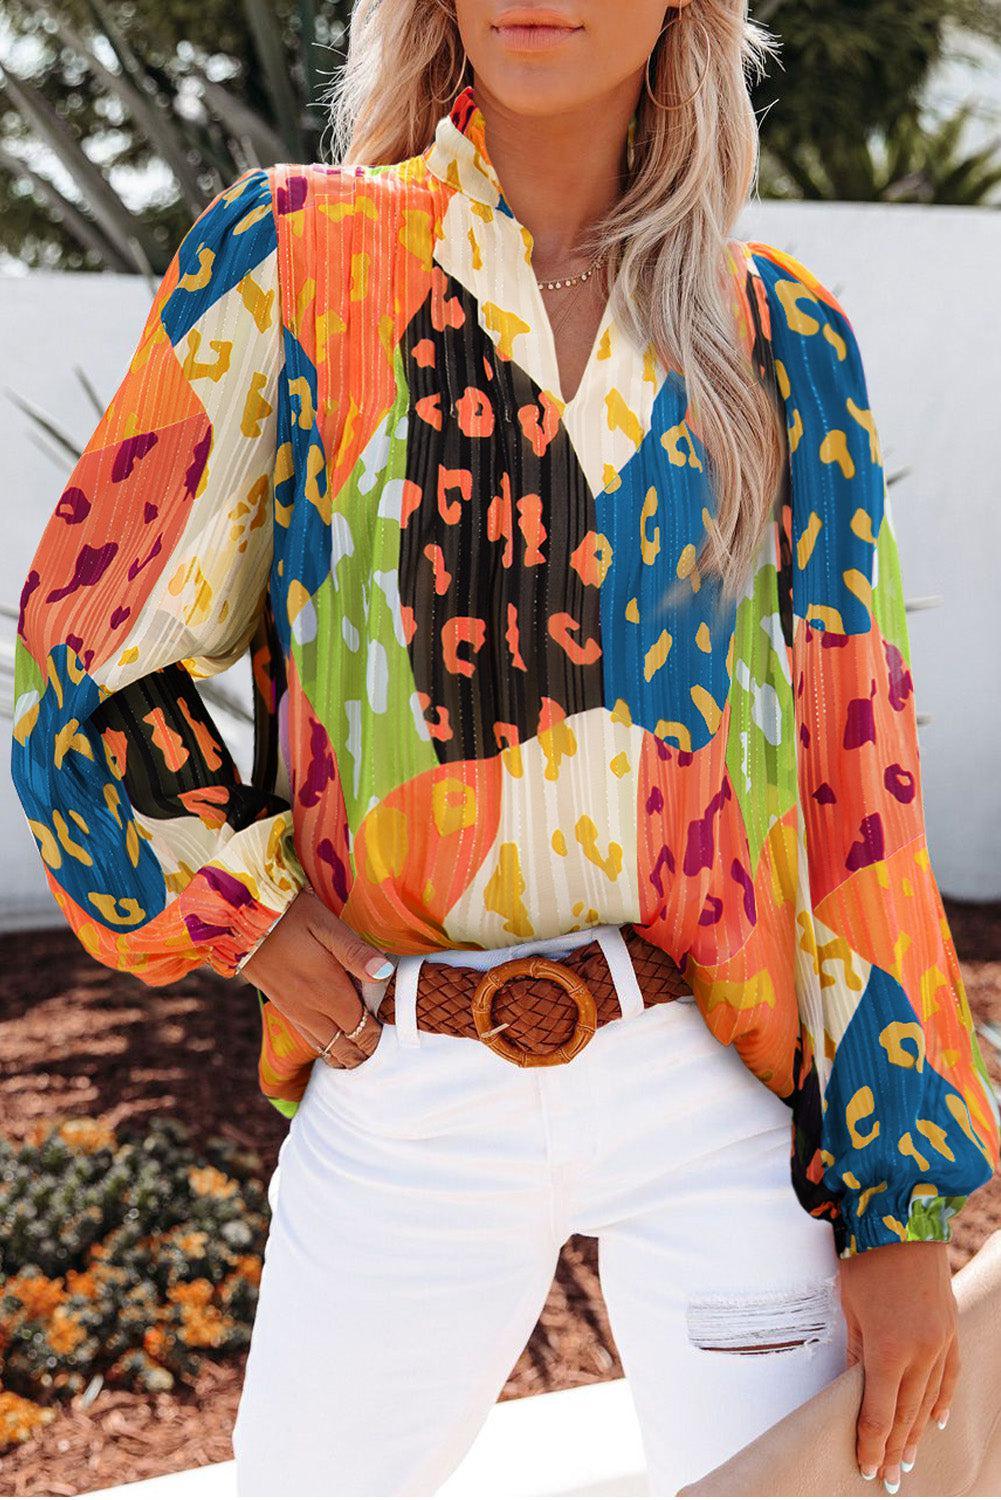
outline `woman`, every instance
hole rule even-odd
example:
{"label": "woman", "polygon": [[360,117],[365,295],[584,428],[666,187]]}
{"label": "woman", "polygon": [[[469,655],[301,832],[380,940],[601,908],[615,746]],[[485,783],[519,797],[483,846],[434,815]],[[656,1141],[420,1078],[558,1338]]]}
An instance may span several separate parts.
{"label": "woman", "polygon": [[[466,1452],[536,1321],[567,1235],[597,1234],[608,1310],[640,1415],[654,1492],[674,1493],[860,1358],[867,1378],[855,1441],[861,1473],[895,1492],[930,1418],[945,1423],[958,1366],[946,1247],[953,1215],[998,1162],[997,1119],[926,845],[898,558],[860,354],[844,309],[808,269],[772,246],[728,238],[753,182],[757,139],[743,74],[767,49],[740,0],[507,7],[494,0],[359,0],[336,110],[349,165],[253,168],[216,197],[177,250],[124,381],[51,517],[23,593],[14,773],[57,901],[95,958],[163,985],[201,964],[251,981],[261,1001],[263,1092],[290,1117],[235,1443],[243,1494],[428,1494]],[[251,642],[260,721],[254,785],[243,784],[191,681],[232,664]]]}

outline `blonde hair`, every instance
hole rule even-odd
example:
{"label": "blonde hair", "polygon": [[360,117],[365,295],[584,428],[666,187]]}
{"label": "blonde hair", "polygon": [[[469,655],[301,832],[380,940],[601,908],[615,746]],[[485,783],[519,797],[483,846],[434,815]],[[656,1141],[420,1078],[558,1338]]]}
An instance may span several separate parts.
{"label": "blonde hair", "polygon": [[[665,103],[693,98],[677,109],[657,109],[643,89],[637,111],[630,177],[624,193],[578,248],[590,257],[607,247],[606,284],[616,322],[643,348],[651,341],[665,365],[683,371],[694,425],[706,451],[716,500],[715,517],[705,514],[706,538],[694,567],[719,574],[724,599],[742,594],[779,489],[786,457],[784,425],[776,399],[742,349],[735,313],[733,272],[729,268],[731,231],[756,181],[759,133],[747,86],[747,73],[760,74],[776,44],[764,28],[747,18],[747,0],[691,0],[658,40],[649,66],[650,88]],[[430,145],[437,121],[458,89],[464,51],[454,12],[434,0],[355,0],[346,63],[329,90],[334,158],[357,164],[390,164],[413,157]],[[667,592],[674,593],[686,581],[678,578]]]}

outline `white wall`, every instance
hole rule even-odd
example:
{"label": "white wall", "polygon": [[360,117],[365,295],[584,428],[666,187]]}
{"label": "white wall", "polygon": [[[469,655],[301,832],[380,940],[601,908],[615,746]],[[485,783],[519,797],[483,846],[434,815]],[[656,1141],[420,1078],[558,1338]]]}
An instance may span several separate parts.
{"label": "white wall", "polygon": [[[922,729],[921,758],[931,856],[944,892],[975,900],[1001,899],[1001,668],[994,634],[1001,546],[1001,490],[996,452],[1001,385],[1001,214],[984,210],[898,206],[763,203],[750,205],[738,229],[742,236],[772,242],[797,256],[839,297],[858,334],[888,470],[909,469],[892,493],[907,595],[945,595],[942,607],[909,615],[918,706],[934,720]],[[149,289],[139,277],[35,275],[0,280],[0,389],[12,389],[56,417],[82,444],[97,420],[73,372],[82,365],[105,402],[112,396],[137,338],[149,303]],[[32,553],[70,465],[56,465],[34,445],[27,419],[0,394],[0,446],[3,475],[0,599],[15,605]],[[0,788],[0,835],[9,854],[0,873],[3,925],[38,915],[58,917],[8,775]],[[250,739],[242,735],[234,746],[245,770]]]}

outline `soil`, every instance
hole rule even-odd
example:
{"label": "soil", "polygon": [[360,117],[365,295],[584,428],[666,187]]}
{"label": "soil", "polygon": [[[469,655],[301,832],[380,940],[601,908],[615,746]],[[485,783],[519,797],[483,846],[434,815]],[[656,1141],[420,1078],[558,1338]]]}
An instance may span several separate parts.
{"label": "soil", "polygon": [[[259,1152],[269,1172],[287,1124],[256,1090],[259,1027],[256,997],[249,985],[227,983],[204,969],[165,989],[153,989],[93,962],[70,931],[59,928],[0,936],[0,1132],[17,1141],[37,1122],[63,1115],[93,1115],[113,1126],[161,1113],[181,1118],[197,1137],[219,1134]],[[4,1496],[72,1495],[232,1458],[231,1434],[242,1377],[242,1361],[205,1362],[188,1389],[154,1397],[103,1388],[90,1405],[64,1408],[40,1435],[0,1457],[0,1482]],[[619,1377],[623,1373],[600,1292],[595,1241],[575,1236],[564,1249],[544,1311],[500,1396],[502,1400]],[[945,902],[975,1016],[1001,1031],[1001,906]],[[957,1270],[1001,1221],[1001,1178],[996,1178],[973,1196],[955,1227],[950,1259]],[[982,1038],[995,1081],[1001,1084],[1001,1055]]]}

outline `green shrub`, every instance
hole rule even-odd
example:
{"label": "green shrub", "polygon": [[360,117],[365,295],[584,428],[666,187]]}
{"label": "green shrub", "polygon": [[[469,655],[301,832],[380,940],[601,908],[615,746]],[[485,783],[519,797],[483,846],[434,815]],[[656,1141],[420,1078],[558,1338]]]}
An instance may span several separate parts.
{"label": "green shrub", "polygon": [[194,1373],[202,1350],[227,1355],[247,1347],[257,1298],[268,1213],[259,1157],[216,1139],[197,1152],[179,1122],[157,1118],[133,1133],[115,1133],[95,1120],[79,1119],[43,1127],[31,1141],[18,1147],[0,1140],[0,1446],[31,1430],[29,1404],[64,1399],[84,1389],[95,1376],[132,1389],[165,1390]]}

